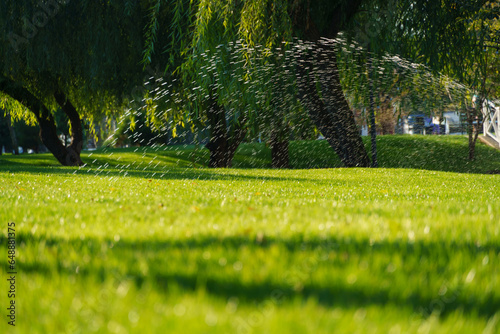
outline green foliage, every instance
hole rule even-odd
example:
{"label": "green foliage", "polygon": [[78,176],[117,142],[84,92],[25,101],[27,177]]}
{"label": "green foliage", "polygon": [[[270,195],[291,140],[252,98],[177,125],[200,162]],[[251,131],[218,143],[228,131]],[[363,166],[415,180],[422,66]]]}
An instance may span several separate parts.
{"label": "green foliage", "polygon": [[[28,89],[51,109],[55,111],[56,105],[52,95],[58,90],[62,90],[77,108],[81,116],[91,118],[120,111],[124,99],[135,86],[142,85],[141,53],[144,42],[142,32],[144,24],[142,4],[132,6],[129,1],[124,8],[123,2],[95,2],[83,1],[61,2],[53,0],[45,1],[22,0],[2,3],[0,10],[0,43],[4,46],[0,51],[1,66],[0,76],[14,80]],[[13,110],[13,118],[26,118],[27,113],[22,113],[19,108]]]}
{"label": "green foliage", "polygon": [[[429,114],[438,114],[447,109],[455,110],[465,99],[471,99],[473,93],[471,88],[446,75],[434,72],[431,68],[419,63],[414,63],[398,56],[394,56],[384,53],[369,52],[355,41],[341,37],[335,40],[335,46],[338,51],[338,62],[345,94],[347,95],[353,107],[357,109],[368,109],[370,92],[369,78],[371,75],[372,85],[371,92],[374,97],[375,105],[380,106],[389,97],[392,108],[396,109],[398,113],[406,115],[413,111],[425,112]],[[367,62],[369,58],[371,62],[371,73]]]}
{"label": "green foliage", "polygon": [[[249,128],[249,137],[268,140],[272,128],[283,128],[287,134],[292,126],[300,135],[310,132],[311,126],[295,98],[294,75],[293,64],[285,53],[290,51],[292,28],[288,12],[288,2],[279,0],[266,1],[205,1],[193,2],[188,6],[180,1],[172,3],[169,12],[175,14],[170,29],[169,41],[165,47],[171,58],[165,72],[175,68],[175,72],[166,75],[170,84],[152,95],[159,107],[147,115],[150,122],[161,127],[166,124],[173,130],[177,124],[186,124],[196,130],[205,129],[209,123],[205,115],[211,100],[216,100],[224,109],[229,130],[238,126]],[[152,18],[147,33],[148,38],[156,33],[156,24]],[[146,49],[143,61],[147,63],[152,49],[150,44]],[[151,17],[156,17],[160,12],[159,1],[152,8],[155,12]],[[276,120],[282,121],[277,125]]]}
{"label": "green foliage", "polygon": [[9,96],[0,91],[0,113],[4,116],[9,112],[12,121],[20,120],[24,120],[28,125],[32,125],[36,123],[36,120],[33,113],[28,110],[18,101],[13,99]]}
{"label": "green foliage", "polygon": [[118,126],[116,130],[112,132],[110,136],[106,138],[103,144],[105,146],[121,146],[125,145],[140,146],[150,146],[156,143],[166,143],[167,132],[155,132],[147,123],[147,116],[143,113],[138,113],[133,115],[129,114],[120,117],[118,121]]}
{"label": "green foliage", "polygon": [[480,79],[485,73],[478,75],[477,71],[481,69],[481,64],[487,54],[497,50],[487,48],[494,46],[499,31],[497,23],[500,16],[500,6],[493,2],[485,0],[475,0],[471,1],[451,0],[429,1],[412,1],[410,6],[406,1],[399,1],[395,7],[395,14],[389,24],[397,27],[389,33],[372,36],[374,42],[383,44],[389,53],[397,54],[428,66],[433,70],[441,72],[471,87],[478,87]]}
{"label": "green foliage", "polygon": [[[364,1],[362,8],[351,23],[339,42],[341,49],[339,60],[344,88],[354,109],[365,110],[369,104],[370,87],[368,78],[371,74],[374,89],[372,91],[376,106],[383,104],[385,99],[390,98],[392,107],[400,114],[407,114],[412,111],[425,112],[429,114],[439,115],[444,110],[458,110],[471,112],[471,102],[474,95],[491,98],[497,94],[494,79],[497,74],[495,65],[499,60],[495,47],[495,37],[499,31],[498,21],[500,10],[498,4],[486,1],[446,1]],[[367,64],[368,57],[372,62],[372,72],[369,71]],[[481,112],[477,108],[474,112],[481,119]]]}
{"label": "green foliage", "polygon": [[[432,2],[424,1],[364,1],[358,14],[352,22],[347,22],[348,13],[356,9],[358,5],[344,1],[331,2],[281,1],[262,0],[256,1],[239,1],[221,0],[191,2],[189,7],[182,0],[168,4],[176,16],[169,27],[171,42],[166,47],[172,58],[167,69],[175,68],[179,79],[177,89],[170,91],[168,95],[160,94],[167,102],[169,112],[160,112],[165,122],[176,123],[183,121],[201,129],[206,126],[205,111],[208,107],[207,100],[214,98],[225,108],[229,125],[245,118],[253,135],[269,133],[273,126],[269,120],[283,119],[284,123],[277,127],[294,127],[300,125],[306,117],[296,99],[293,57],[280,57],[294,47],[290,44],[293,36],[307,37],[313,29],[319,36],[330,33],[334,27],[346,29],[340,59],[343,85],[354,107],[362,108],[368,104],[368,88],[365,62],[368,55],[375,56],[373,76],[377,103],[391,96],[394,105],[401,113],[416,110],[434,113],[450,108],[460,108],[465,100],[470,100],[474,84],[455,75],[474,68],[477,37],[471,35],[470,22],[475,22],[479,16],[494,15],[496,8],[493,4],[484,10],[486,1],[461,2],[453,1]],[[153,2],[150,27],[147,33],[150,39],[158,28],[155,19],[160,12],[160,1]],[[453,67],[456,69],[436,76],[431,72]],[[415,65],[393,56],[399,54],[413,60]],[[490,44],[495,34],[493,29],[487,28]],[[459,50],[450,52],[450,45],[461,45]],[[270,102],[280,99],[278,109]],[[458,65],[452,63],[458,59],[463,62]],[[341,23],[332,23],[333,17]],[[145,54],[149,54],[151,49],[147,48]],[[284,63],[287,68],[281,72]]]}

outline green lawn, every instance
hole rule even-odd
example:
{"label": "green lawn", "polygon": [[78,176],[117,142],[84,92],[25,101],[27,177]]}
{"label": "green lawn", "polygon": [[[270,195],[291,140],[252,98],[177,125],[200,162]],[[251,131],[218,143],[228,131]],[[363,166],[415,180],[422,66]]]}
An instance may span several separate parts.
{"label": "green lawn", "polygon": [[[293,143],[291,149],[292,170],[264,169],[269,165],[270,153],[262,144],[244,144],[235,159],[235,169],[215,170],[204,168],[208,152],[195,147],[112,149],[83,154],[86,168],[60,168],[50,155],[0,156],[0,206],[1,228],[0,287],[2,315],[0,333],[409,333],[500,333],[500,175],[484,174],[500,168],[500,152],[478,144],[478,161],[470,163],[466,160],[467,144],[466,137],[387,136],[379,138],[380,169],[298,169],[312,167],[334,167],[340,165],[324,141]],[[16,222],[17,260],[16,302],[17,315],[15,332],[7,323],[7,222]]]}

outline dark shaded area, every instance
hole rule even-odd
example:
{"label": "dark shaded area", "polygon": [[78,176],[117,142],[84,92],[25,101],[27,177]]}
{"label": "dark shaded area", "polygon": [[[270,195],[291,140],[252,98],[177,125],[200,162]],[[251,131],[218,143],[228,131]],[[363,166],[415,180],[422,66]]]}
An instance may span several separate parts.
{"label": "dark shaded area", "polygon": [[237,123],[231,124],[227,124],[226,115],[224,106],[220,105],[216,98],[211,96],[209,100],[209,105],[207,111],[207,116],[209,121],[210,133],[210,140],[205,146],[210,152],[210,157],[208,163],[208,167],[213,168],[222,168],[231,167],[234,156],[236,152],[246,135],[247,131],[245,127],[246,119],[244,115],[240,116]]}
{"label": "dark shaded area", "polygon": [[283,169],[290,168],[290,164],[289,141],[289,132],[287,128],[283,129],[275,128],[271,134],[270,143],[269,147],[271,151],[271,166],[274,168],[279,168]]}
{"label": "dark shaded area", "polygon": [[[326,266],[345,267],[350,265],[349,258],[356,256],[369,262],[372,256],[383,255],[389,262],[394,254],[400,254],[403,264],[408,262],[413,266],[400,268],[404,275],[411,276],[419,261],[433,261],[436,271],[441,272],[444,280],[453,273],[446,272],[449,260],[458,254],[471,258],[481,258],[488,254],[500,252],[499,244],[490,243],[479,246],[471,242],[419,241],[412,243],[401,241],[372,243],[366,239],[356,240],[331,237],[326,240],[315,238],[305,240],[302,234],[290,239],[268,238],[263,239],[253,236],[236,236],[230,237],[202,236],[180,240],[167,240],[121,241],[89,239],[63,239],[19,233],[17,237],[18,244],[43,244],[45,251],[61,255],[69,249],[96,257],[100,257],[103,247],[108,248],[106,256],[116,258],[125,266],[107,266],[115,261],[106,261],[106,266],[80,265],[79,275],[103,280],[107,278],[132,279],[139,287],[147,281],[153,281],[161,291],[167,292],[170,284],[192,291],[201,287],[214,296],[225,299],[236,296],[241,301],[247,303],[260,302],[270,298],[276,291],[280,292],[284,300],[299,297],[304,300],[312,296],[326,307],[356,308],[377,305],[390,305],[407,308],[427,316],[434,307],[438,297],[447,301],[440,311],[441,317],[458,310],[487,318],[494,315],[500,307],[500,299],[493,294],[478,295],[464,294],[461,285],[449,289],[445,296],[434,295],[423,286],[407,287],[352,285],[345,283],[345,279],[332,278],[327,284],[311,282],[309,277],[317,268]],[[247,250],[276,247],[290,255],[311,252],[311,260],[304,264],[297,261],[297,275],[292,267],[289,273],[279,273],[280,280],[265,279],[259,283],[240,281],[238,274],[216,277],[214,268],[209,271],[200,251],[209,247],[213,250],[214,246],[228,254],[236,254],[243,246]],[[197,251],[200,255],[196,273],[172,272],[168,264],[172,262],[172,256]],[[50,277],[54,270],[60,274],[75,275],[74,268],[63,267],[62,258],[55,269],[39,262],[29,265],[18,263],[19,269],[25,273],[37,273]],[[147,260],[150,269],[146,277],[133,263],[139,258]],[[333,253],[343,255],[335,259],[321,259],[312,252],[318,250],[323,254]],[[296,289],[293,284],[298,281],[304,285],[301,289]],[[0,236],[0,243],[6,241],[5,236]]]}
{"label": "dark shaded area", "polygon": [[12,141],[10,135],[9,127],[8,125],[8,121],[5,115],[4,114],[3,110],[0,110],[0,156],[2,153],[2,147],[4,148],[6,153],[9,152],[10,154],[13,150]]}
{"label": "dark shaded area", "polygon": [[42,148],[42,144],[39,135],[40,130],[38,126],[32,126],[28,125],[23,121],[14,123],[14,127],[16,130],[17,137],[19,146],[23,147],[25,154],[28,149],[32,149],[34,153],[39,153]]}
{"label": "dark shaded area", "polygon": [[[18,172],[38,174],[49,174],[68,175],[73,174],[94,177],[97,175],[101,176],[118,177],[131,177],[145,179],[180,180],[211,180],[216,181],[225,180],[240,181],[257,180],[262,181],[264,180],[290,182],[305,181],[310,182],[315,180],[310,178],[269,176],[249,175],[241,173],[230,173],[219,170],[215,170],[207,168],[197,169],[199,168],[184,168],[172,167],[168,169],[161,170],[125,170],[113,169],[97,170],[97,168],[85,169],[63,168],[56,164],[51,167],[20,163],[16,161],[4,164],[0,162],[0,172]],[[334,180],[338,185],[348,185],[347,181]],[[320,182],[325,180],[316,180]]]}

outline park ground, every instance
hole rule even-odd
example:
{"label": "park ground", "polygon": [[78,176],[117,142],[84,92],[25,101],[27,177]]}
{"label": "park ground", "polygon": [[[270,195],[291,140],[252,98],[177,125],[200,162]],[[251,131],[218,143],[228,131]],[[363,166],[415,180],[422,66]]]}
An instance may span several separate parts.
{"label": "park ground", "polygon": [[[16,223],[16,331],[6,323],[7,299],[2,298],[0,333],[413,333],[500,333],[500,174],[500,152],[479,143],[476,162],[467,161],[467,138],[463,137],[384,136],[379,138],[379,169],[332,168],[341,165],[324,141],[291,143],[291,170],[271,170],[269,150],[261,144],[244,144],[238,152],[232,169],[205,169],[208,152],[198,147],[106,149],[83,153],[84,168],[60,167],[50,155],[0,156],[0,189],[1,245],[7,244],[7,222]],[[2,296],[7,294],[7,249],[3,246],[0,267]]]}

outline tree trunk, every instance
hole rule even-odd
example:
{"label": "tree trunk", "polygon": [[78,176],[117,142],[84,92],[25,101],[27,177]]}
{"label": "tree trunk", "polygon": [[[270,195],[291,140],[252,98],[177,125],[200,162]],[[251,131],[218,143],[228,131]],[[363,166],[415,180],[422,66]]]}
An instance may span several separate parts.
{"label": "tree trunk", "polygon": [[210,152],[209,168],[222,168],[227,167],[227,159],[226,155],[228,144],[226,129],[225,111],[214,98],[210,98],[210,105],[207,114],[209,122],[211,135],[210,140],[206,147]]}
{"label": "tree trunk", "polygon": [[378,168],[377,153],[377,144],[376,140],[377,134],[376,128],[374,104],[373,91],[373,77],[372,60],[369,54],[368,64],[369,86],[369,109],[370,129],[372,157],[371,166],[373,168]]}
{"label": "tree trunk", "polygon": [[[313,52],[299,51],[298,76],[297,80],[300,100],[318,129],[324,136],[346,167],[369,167],[370,162],[352,113],[346,100],[341,86],[335,54],[331,47],[326,45],[319,38],[323,36],[332,39],[336,38],[339,32],[343,30],[347,24],[361,8],[362,0],[352,0],[334,5],[333,15],[329,19],[330,23],[319,30],[319,25],[313,18],[309,9],[310,3],[298,5],[292,14],[294,18],[294,28],[303,31],[302,36],[309,41],[316,41]],[[323,97],[321,99],[315,84],[320,84]]]}
{"label": "tree trunk", "polygon": [[47,148],[62,165],[67,166],[78,166],[82,164],[79,154],[65,147],[57,134],[57,128],[53,116],[47,108],[44,105],[36,116],[40,129],[40,137],[43,143]]}
{"label": "tree trunk", "polygon": [[226,117],[224,108],[219,105],[215,98],[211,97],[210,100],[210,105],[207,114],[211,131],[211,138],[206,147],[210,152],[209,168],[226,168],[231,167],[233,158],[238,147],[245,137],[247,131],[244,127],[246,120],[243,116],[238,120],[238,124],[234,126],[233,131],[228,131],[226,128]]}
{"label": "tree trunk", "polygon": [[9,132],[11,139],[12,144],[14,153],[15,155],[19,155],[19,148],[17,139],[14,127],[12,126],[11,117],[9,112],[7,112],[6,117],[7,126],[9,130]]}
{"label": "tree trunk", "polygon": [[474,134],[473,121],[472,114],[470,110],[467,110],[467,117],[468,131],[467,129],[468,137],[468,159],[472,161],[475,157],[475,147],[473,139]]}
{"label": "tree trunk", "polygon": [[247,128],[245,127],[246,123],[246,115],[241,115],[238,120],[238,123],[234,126],[233,131],[229,132],[227,137],[228,143],[228,147],[226,155],[227,163],[227,167],[231,167],[233,159],[237,149],[244,139],[247,133]]}
{"label": "tree trunk", "polygon": [[[475,160],[475,151],[477,139],[481,128],[482,128],[481,123],[480,116],[482,103],[475,107],[477,108],[467,107],[467,112],[468,136],[468,159],[471,161]],[[474,125],[474,121],[476,121],[476,125]]]}
{"label": "tree trunk", "polygon": [[270,144],[272,161],[272,168],[285,169],[289,168],[289,142],[288,138],[281,139],[277,134],[273,133]]}
{"label": "tree trunk", "polygon": [[[370,162],[353,115],[345,98],[341,85],[334,51],[317,42],[312,54],[306,55],[303,50],[300,54],[298,68],[298,80],[299,98],[309,114],[312,120],[337,154],[346,167],[369,167]],[[318,80],[321,87],[322,96],[320,97],[317,87]]]}
{"label": "tree trunk", "polygon": [[477,140],[479,133],[479,131],[476,131],[472,139],[469,139],[469,160],[473,161],[474,159],[475,161],[475,149]]}
{"label": "tree trunk", "polygon": [[[80,117],[76,109],[62,92],[57,92],[54,96],[57,102],[60,106],[63,111],[67,116],[70,122],[71,126],[71,135],[72,139],[70,145],[65,148],[68,153],[68,157],[69,161],[68,165],[83,165],[80,155],[83,147],[83,129]],[[63,145],[66,146],[66,141]]]}
{"label": "tree trunk", "polygon": [[64,106],[65,111],[70,119],[73,128],[74,125],[74,137],[71,145],[66,149],[57,135],[56,123],[53,116],[44,104],[30,92],[25,88],[11,80],[4,78],[0,78],[0,90],[4,92],[21,103],[34,114],[38,122],[40,129],[40,137],[42,142],[60,163],[65,166],[77,166],[82,164],[80,156],[83,134],[80,120],[75,109],[71,110],[69,106]]}

